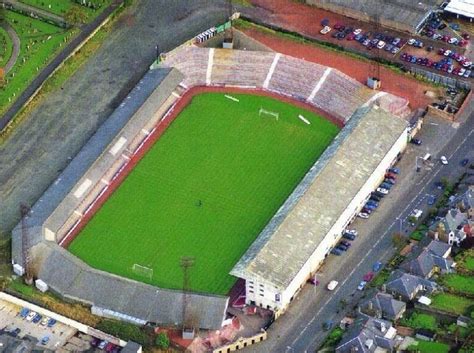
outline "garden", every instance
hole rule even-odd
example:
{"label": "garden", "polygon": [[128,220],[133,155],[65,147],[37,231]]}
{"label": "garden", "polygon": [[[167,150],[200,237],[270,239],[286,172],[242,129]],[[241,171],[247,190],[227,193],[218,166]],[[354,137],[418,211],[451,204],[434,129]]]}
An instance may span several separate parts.
{"label": "garden", "polygon": [[447,274],[449,275],[442,276],[439,282],[451,292],[454,292],[465,295],[474,295],[474,277],[471,277],[458,274]]}
{"label": "garden", "polygon": [[447,312],[458,315],[469,315],[469,309],[474,306],[474,300],[460,296],[455,295],[446,293],[440,293],[433,296],[432,301],[431,307]]}

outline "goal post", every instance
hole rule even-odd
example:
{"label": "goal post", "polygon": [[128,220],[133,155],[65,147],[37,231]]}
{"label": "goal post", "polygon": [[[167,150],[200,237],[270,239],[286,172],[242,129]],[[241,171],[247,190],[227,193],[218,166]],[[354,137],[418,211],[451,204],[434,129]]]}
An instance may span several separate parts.
{"label": "goal post", "polygon": [[137,275],[144,278],[151,280],[152,280],[153,276],[153,269],[149,267],[138,264],[134,264],[132,267],[132,272]]}
{"label": "goal post", "polygon": [[267,110],[261,107],[259,110],[259,116],[263,116],[268,115],[266,116],[274,117],[278,122],[279,116],[279,114],[280,113],[268,110]]}

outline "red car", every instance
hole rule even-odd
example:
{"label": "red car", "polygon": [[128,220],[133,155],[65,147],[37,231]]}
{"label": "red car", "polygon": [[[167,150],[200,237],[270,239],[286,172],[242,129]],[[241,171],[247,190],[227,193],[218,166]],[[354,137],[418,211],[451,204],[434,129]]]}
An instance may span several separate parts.
{"label": "red car", "polygon": [[369,272],[363,276],[363,280],[367,282],[369,282],[374,278],[375,274],[373,272]]}
{"label": "red car", "polygon": [[334,26],[334,29],[341,31],[345,29],[345,26],[344,25],[340,23],[336,23]]}
{"label": "red car", "polygon": [[353,33],[349,33],[351,34],[347,35],[346,39],[349,41],[350,41],[354,40],[355,34]]}
{"label": "red car", "polygon": [[444,52],[447,50],[443,48],[441,48],[438,50],[438,54],[440,55],[444,55]]}
{"label": "red car", "polygon": [[443,35],[445,36],[442,36],[441,40],[445,42],[448,42],[451,38],[451,37],[447,35]]}
{"label": "red car", "polygon": [[396,174],[389,172],[385,174],[385,178],[396,179]]}

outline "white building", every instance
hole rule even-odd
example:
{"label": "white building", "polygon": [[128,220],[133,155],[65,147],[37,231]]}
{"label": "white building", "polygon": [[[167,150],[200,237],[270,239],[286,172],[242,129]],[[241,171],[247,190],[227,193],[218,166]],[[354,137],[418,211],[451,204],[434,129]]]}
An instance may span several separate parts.
{"label": "white building", "polygon": [[283,312],[308,279],[315,273],[331,250],[339,242],[343,231],[359,212],[373,191],[383,179],[386,171],[396,160],[407,144],[407,122],[375,107],[359,109],[311,169],[230,273],[246,280],[246,303],[274,310],[279,313]]}

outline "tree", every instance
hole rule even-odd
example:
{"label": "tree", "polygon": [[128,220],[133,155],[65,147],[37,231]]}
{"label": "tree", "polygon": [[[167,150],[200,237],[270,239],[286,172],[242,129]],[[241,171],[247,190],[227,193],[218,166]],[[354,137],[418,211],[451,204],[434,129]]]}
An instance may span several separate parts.
{"label": "tree", "polygon": [[87,20],[87,16],[85,12],[78,6],[71,6],[69,10],[64,14],[64,18],[67,23],[72,24],[82,24],[86,22]]}
{"label": "tree", "polygon": [[396,233],[392,235],[392,243],[395,248],[399,249],[403,247],[406,243],[406,239],[404,235],[400,233]]}
{"label": "tree", "polygon": [[155,342],[156,346],[162,349],[168,349],[170,344],[170,341],[168,336],[166,332],[160,332],[157,336],[155,340]]}

